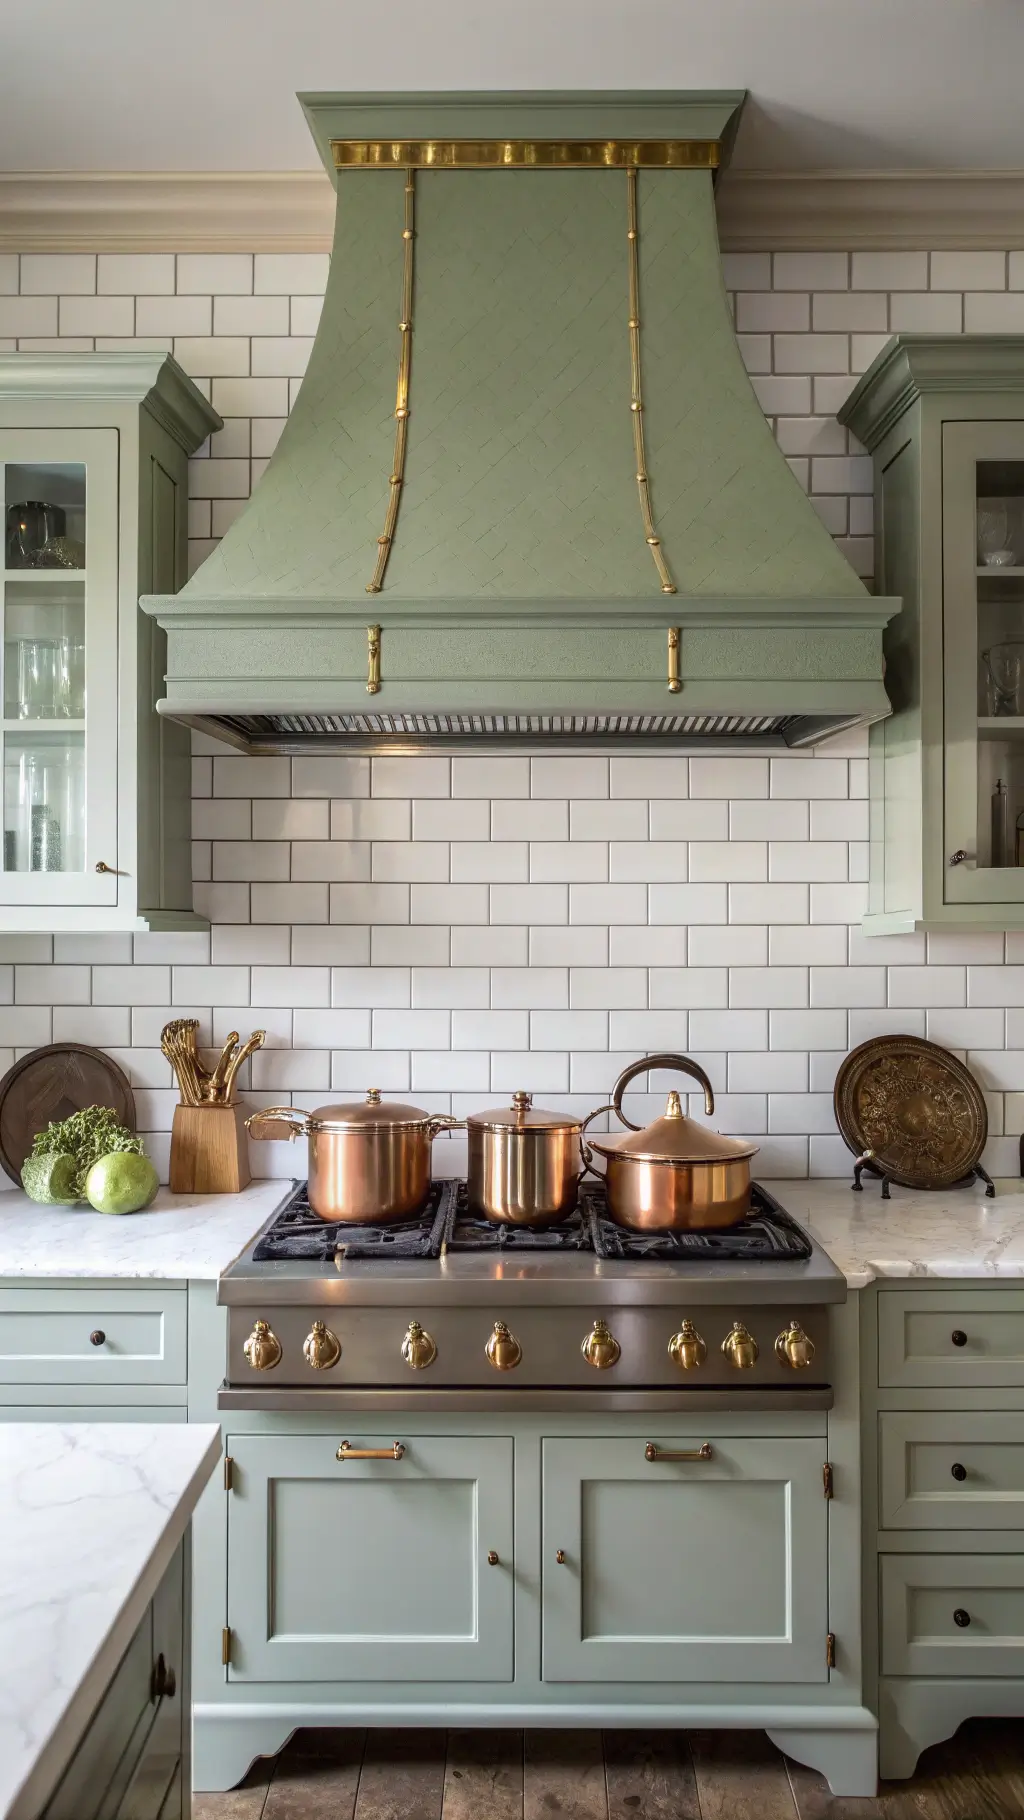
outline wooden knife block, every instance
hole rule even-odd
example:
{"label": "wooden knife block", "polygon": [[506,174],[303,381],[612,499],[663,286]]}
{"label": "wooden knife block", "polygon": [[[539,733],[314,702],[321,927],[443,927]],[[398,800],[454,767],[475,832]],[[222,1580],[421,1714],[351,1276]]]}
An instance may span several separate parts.
{"label": "wooden knife block", "polygon": [[248,1140],[242,1107],[238,1104],[189,1106],[180,1103],[174,1110],[171,1138],[169,1184],[171,1192],[236,1193],[248,1186],[251,1180],[248,1157]]}

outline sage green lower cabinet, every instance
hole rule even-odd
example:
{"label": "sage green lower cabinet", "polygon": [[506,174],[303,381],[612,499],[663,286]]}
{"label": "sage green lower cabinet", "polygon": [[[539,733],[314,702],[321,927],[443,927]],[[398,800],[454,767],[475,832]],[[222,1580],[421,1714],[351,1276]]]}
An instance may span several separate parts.
{"label": "sage green lower cabinet", "polygon": [[877,1690],[868,1681],[867,1700],[878,1700],[880,1773],[894,1778],[912,1775],[921,1750],[951,1734],[972,1715],[1024,1716],[1024,1288],[973,1280],[936,1287],[904,1283],[873,1287],[861,1295],[865,1469],[864,1535],[868,1597],[866,1651],[878,1664]]}
{"label": "sage green lower cabinet", "polygon": [[184,1820],[183,1790],[189,1758],[189,1676],[184,1654],[188,1632],[184,1608],[184,1548],[180,1545],[71,1761],[45,1809],[41,1820]]}
{"label": "sage green lower cabinet", "polygon": [[[510,1681],[513,1673],[513,1442],[507,1437],[418,1436],[405,1442],[401,1458],[338,1460],[334,1437],[299,1435],[264,1437],[230,1435],[225,1443],[232,1460],[232,1495],[229,1502],[228,1622],[233,1633],[229,1679],[267,1681]],[[386,1451],[393,1444],[386,1436],[345,1432],[353,1449]]]}
{"label": "sage green lower cabinet", "polygon": [[76,1386],[155,1385],[185,1385],[187,1374],[186,1349],[186,1295],[183,1289],[170,1291],[134,1287],[130,1288],[19,1288],[0,1291],[0,1384],[41,1385],[74,1382]]}
{"label": "sage green lower cabinet", "polygon": [[[546,1440],[543,1449],[543,1677],[551,1681],[827,1682],[828,1676],[823,1640],[827,1631],[827,1505],[823,1498],[821,1444],[808,1440],[713,1439],[710,1459],[650,1462],[641,1439]],[[698,1453],[707,1433],[671,1432],[658,1441],[659,1449]]]}

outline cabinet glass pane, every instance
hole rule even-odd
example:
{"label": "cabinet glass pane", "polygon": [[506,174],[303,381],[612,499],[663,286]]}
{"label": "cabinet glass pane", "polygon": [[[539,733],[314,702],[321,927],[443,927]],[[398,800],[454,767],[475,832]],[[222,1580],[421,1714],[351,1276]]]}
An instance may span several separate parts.
{"label": "cabinet glass pane", "polygon": [[65,580],[43,575],[29,583],[7,576],[5,595],[3,667],[3,710],[5,720],[82,721],[85,713],[85,593],[83,581],[69,577]]}
{"label": "cabinet glass pane", "polygon": [[1024,865],[1024,461],[1020,460],[979,460],[975,465],[976,530],[977,692],[978,762],[977,771],[977,866],[1001,868]]}
{"label": "cabinet glass pane", "polygon": [[83,872],[85,863],[85,732],[7,732],[4,736],[4,870],[8,872]]}
{"label": "cabinet glass pane", "polygon": [[83,463],[30,464],[14,462],[6,464],[5,479],[6,530],[5,559],[8,570],[39,569],[83,569],[86,565],[86,469]]}

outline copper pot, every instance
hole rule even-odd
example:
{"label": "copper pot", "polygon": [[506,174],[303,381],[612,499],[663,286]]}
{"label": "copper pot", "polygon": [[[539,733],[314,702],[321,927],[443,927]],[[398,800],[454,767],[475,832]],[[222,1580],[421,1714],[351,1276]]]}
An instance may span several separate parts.
{"label": "copper pot", "polygon": [[323,1106],[308,1114],[292,1107],[273,1107],[254,1113],[246,1122],[250,1136],[261,1140],[305,1136],[308,1140],[308,1199],[311,1208],[323,1221],[384,1224],[413,1219],[422,1212],[430,1193],[432,1140],[442,1130],[458,1127],[460,1122],[446,1115],[434,1115],[405,1104],[382,1102],[379,1089],[368,1090],[364,1103]]}
{"label": "copper pot", "polygon": [[688,1058],[670,1053],[645,1057],[625,1070],[616,1082],[610,1104],[594,1113],[612,1110],[633,1136],[592,1137],[584,1148],[584,1160],[590,1165],[594,1151],[606,1158],[605,1178],[609,1216],[617,1223],[632,1230],[649,1231],[726,1227],[737,1223],[748,1213],[750,1200],[750,1160],[759,1147],[712,1132],[683,1113],[678,1092],[669,1093],[664,1115],[640,1130],[622,1112],[621,1101],[625,1088],[636,1075],[655,1069],[672,1069],[689,1075],[703,1087],[707,1114],[714,1114],[714,1095],[709,1079],[701,1067]]}
{"label": "copper pot", "polygon": [[580,1148],[581,1120],[570,1115],[533,1108],[531,1093],[516,1091],[510,1108],[469,1114],[465,1122],[468,1132],[468,1192],[471,1208],[491,1220],[508,1224],[547,1225],[569,1216],[576,1204],[578,1183],[582,1167]]}

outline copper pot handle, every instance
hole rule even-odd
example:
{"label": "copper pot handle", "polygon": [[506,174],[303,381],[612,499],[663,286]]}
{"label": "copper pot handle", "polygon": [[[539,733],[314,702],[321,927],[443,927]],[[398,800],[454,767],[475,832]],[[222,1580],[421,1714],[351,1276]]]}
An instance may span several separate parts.
{"label": "copper pot handle", "polygon": [[672,1053],[662,1053],[644,1057],[624,1070],[615,1083],[610,1108],[622,1123],[632,1130],[640,1129],[622,1111],[621,1102],[626,1087],[637,1075],[656,1069],[677,1071],[690,1076],[704,1089],[706,1115],[711,1116],[714,1111],[714,1095],[710,1080],[699,1064],[684,1056]]}
{"label": "copper pot handle", "polygon": [[[309,1128],[308,1116],[295,1108],[282,1106],[262,1109],[250,1115],[245,1122],[247,1133],[255,1140],[279,1140],[286,1135],[290,1140],[300,1136],[307,1136]],[[273,1129],[275,1124],[288,1126],[287,1132]],[[269,1128],[263,1129],[265,1123]]]}
{"label": "copper pot handle", "polygon": [[457,1119],[451,1115],[437,1114],[431,1116],[428,1122],[428,1135],[431,1142],[442,1132],[451,1132],[457,1130],[465,1129],[465,1121]]}
{"label": "copper pot handle", "polygon": [[591,1112],[584,1120],[580,1129],[580,1154],[584,1174],[589,1173],[599,1180],[603,1181],[605,1172],[594,1167],[593,1162],[593,1150],[584,1140],[584,1133],[587,1127],[592,1121],[606,1112],[616,1110],[610,1102]]}

